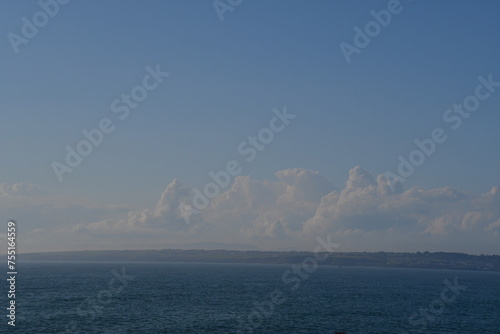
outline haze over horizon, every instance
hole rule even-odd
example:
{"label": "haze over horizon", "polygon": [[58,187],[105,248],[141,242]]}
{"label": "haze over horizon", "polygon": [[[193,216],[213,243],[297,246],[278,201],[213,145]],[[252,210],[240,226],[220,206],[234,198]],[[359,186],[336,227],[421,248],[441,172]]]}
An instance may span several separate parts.
{"label": "haze over horizon", "polygon": [[[2,100],[0,192],[0,217],[17,221],[19,252],[182,248],[206,244],[265,250],[314,250],[317,237],[329,237],[340,246],[338,251],[389,251],[400,252],[449,251],[476,254],[500,254],[500,130],[499,12],[500,2],[453,2],[395,1],[350,2],[246,1],[221,15],[211,2],[167,1],[104,3],[94,0],[63,3],[36,30],[23,26],[44,10],[37,1],[5,2],[0,13],[2,32]],[[6,228],[0,231],[0,245],[5,246]]]}

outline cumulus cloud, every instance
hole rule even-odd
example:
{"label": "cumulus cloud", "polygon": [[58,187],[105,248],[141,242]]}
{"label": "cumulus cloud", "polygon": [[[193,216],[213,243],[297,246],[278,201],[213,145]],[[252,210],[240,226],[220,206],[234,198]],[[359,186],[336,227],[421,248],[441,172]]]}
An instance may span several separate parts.
{"label": "cumulus cloud", "polygon": [[[490,245],[497,243],[500,236],[500,190],[495,186],[485,194],[476,194],[448,187],[429,189],[414,187],[404,190],[400,187],[393,192],[384,175],[375,176],[358,166],[351,169],[343,187],[335,187],[327,178],[315,171],[298,168],[277,171],[275,180],[256,180],[246,176],[237,176],[231,185],[199,212],[190,213],[186,222],[186,214],[192,207],[193,192],[176,179],[171,182],[161,194],[157,203],[150,208],[142,210],[132,210],[119,206],[97,206],[78,204],[73,202],[57,206],[46,199],[36,187],[27,185],[2,186],[0,194],[9,198],[34,198],[45,198],[35,205],[42,221],[59,214],[55,221],[77,214],[56,231],[79,238],[101,236],[107,238],[127,240],[140,237],[160,242],[217,242],[253,244],[264,249],[276,247],[292,249],[306,244],[304,240],[314,240],[317,235],[331,234],[339,238],[342,244],[351,243],[379,245],[379,249],[386,250],[389,242],[403,247],[413,242],[418,250],[427,250],[426,242],[434,242],[434,247],[442,247],[444,242],[458,244],[457,251],[466,242],[471,242],[471,247],[483,245],[482,240],[489,240]],[[33,226],[31,236],[40,238],[50,234],[51,225],[42,223],[38,226]]]}
{"label": "cumulus cloud", "polygon": [[144,233],[163,233],[169,231],[198,232],[203,224],[201,217],[194,217],[192,224],[187,224],[185,220],[181,209],[182,205],[186,205],[191,195],[191,190],[183,186],[179,180],[175,179],[166,188],[154,208],[137,211],[129,211],[127,217],[118,219],[114,218],[106,219],[86,225],[80,224],[73,228],[73,231],[86,232],[102,232],[135,233],[139,232]]}
{"label": "cumulus cloud", "polygon": [[334,189],[333,185],[323,176],[314,171],[296,168],[276,172],[277,182],[252,180],[247,176],[237,177],[231,188],[213,200],[208,208],[202,211],[203,216],[208,221],[221,226],[227,231],[233,231],[250,238],[269,238],[284,239],[301,235],[303,228],[303,223],[314,214],[321,198]]}
{"label": "cumulus cloud", "polygon": [[383,175],[379,175],[376,180],[366,171],[359,167],[355,167],[350,172],[345,188],[339,192],[332,192],[323,198],[314,216],[305,223],[305,231],[314,233],[352,229],[365,232],[391,229],[403,233],[414,232],[422,234],[439,235],[447,235],[472,228],[486,230],[494,220],[500,218],[497,204],[493,198],[496,187],[486,194],[482,195],[469,194],[449,187],[426,190],[419,187],[413,187],[403,192],[390,192],[386,181]]}
{"label": "cumulus cloud", "polygon": [[154,208],[130,212],[127,217],[108,219],[77,227],[75,231],[130,233],[153,233],[169,238],[200,237],[192,240],[246,242],[258,243],[264,241],[288,241],[289,245],[321,234],[330,233],[342,238],[357,236],[369,237],[389,235],[393,238],[423,238],[436,236],[465,235],[471,232],[482,234],[498,234],[500,230],[500,195],[497,186],[484,194],[473,194],[448,187],[425,190],[419,187],[413,187],[405,191],[400,188],[393,192],[384,175],[375,176],[358,166],[351,169],[344,187],[339,190],[326,178],[318,172],[299,168],[277,171],[275,181],[252,179],[248,176],[237,176],[229,188],[211,201],[209,205],[197,215],[190,215],[191,221],[187,224],[182,214],[182,208],[191,204],[192,192],[177,180],[168,185]]}

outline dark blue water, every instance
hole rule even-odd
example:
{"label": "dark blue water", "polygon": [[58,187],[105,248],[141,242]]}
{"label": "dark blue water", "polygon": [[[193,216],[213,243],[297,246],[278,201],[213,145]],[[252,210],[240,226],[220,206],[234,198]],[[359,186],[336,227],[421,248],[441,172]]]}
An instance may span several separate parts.
{"label": "dark blue water", "polygon": [[[500,333],[500,273],[436,270],[335,267],[308,267],[308,271],[293,272],[290,265],[263,265],[151,263],[24,263],[19,266],[17,288],[17,313],[15,329],[7,325],[6,310],[0,327],[0,331],[7,333],[260,333],[332,333],[336,330],[349,333]],[[2,310],[6,304],[6,291],[3,283],[1,292]],[[455,287],[450,290],[444,281]]]}

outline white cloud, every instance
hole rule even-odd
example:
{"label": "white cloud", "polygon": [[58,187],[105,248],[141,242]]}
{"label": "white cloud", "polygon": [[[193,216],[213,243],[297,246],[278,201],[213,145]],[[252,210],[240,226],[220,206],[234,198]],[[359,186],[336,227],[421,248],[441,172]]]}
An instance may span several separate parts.
{"label": "white cloud", "polygon": [[1,183],[0,186],[0,197],[18,197],[31,196],[35,196],[43,194],[41,190],[36,186],[31,184],[21,183],[12,184],[12,185]]}
{"label": "white cloud", "polygon": [[192,217],[193,223],[188,225],[183,218],[180,208],[181,204],[187,204],[191,194],[191,190],[185,187],[176,179],[169,184],[161,195],[159,200],[154,208],[137,211],[129,211],[127,217],[117,219],[115,218],[104,219],[100,221],[86,225],[81,224],[72,229],[73,231],[117,233],[138,233],[153,234],[170,232],[170,231],[191,233],[198,232],[203,224],[201,217]]}
{"label": "white cloud", "polygon": [[[191,242],[249,243],[265,249],[281,248],[298,249],[319,235],[332,234],[344,245],[351,243],[351,248],[356,251],[361,247],[388,250],[392,244],[402,248],[412,244],[414,249],[421,250],[462,249],[466,239],[468,250],[489,247],[498,242],[500,231],[500,194],[498,186],[483,194],[475,194],[447,187],[426,190],[418,187],[392,192],[383,175],[375,176],[358,166],[350,170],[348,178],[343,189],[337,189],[323,176],[317,172],[299,168],[277,171],[275,180],[254,180],[247,176],[238,176],[230,188],[211,201],[208,207],[196,215],[191,215],[189,224],[184,220],[183,211],[192,201],[192,191],[174,179],[165,189],[156,205],[151,208],[142,210],[128,210],[122,206],[79,204],[69,200],[60,205],[50,202],[51,197],[39,194],[36,187],[2,185],[2,192],[14,197],[19,201],[19,194],[25,194],[24,210],[40,215],[40,223],[31,225],[31,237],[43,239],[54,231],[69,238],[78,238],[82,241],[107,242],[134,240],[141,237],[148,248],[148,240],[157,244]],[[60,224],[47,223],[51,218]]]}
{"label": "white cloud", "polygon": [[483,235],[500,230],[500,217],[498,188],[494,187],[490,192],[481,195],[471,194],[448,187],[427,190],[417,187],[393,193],[384,176],[375,176],[358,166],[350,170],[345,186],[342,190],[338,190],[323,176],[317,172],[299,168],[284,170],[276,172],[277,181],[254,180],[247,176],[238,176],[229,189],[211,201],[210,205],[199,214],[190,217],[194,219],[188,226],[183,219],[179,208],[190,203],[191,192],[177,180],[173,181],[162,194],[160,200],[154,208],[141,211],[130,211],[128,216],[120,219],[107,219],[84,226],[86,232],[149,233],[164,237],[165,241],[186,238],[190,240],[223,242],[224,241],[252,243],[261,246],[276,241],[283,245],[287,242],[290,248],[319,234],[330,233],[340,238],[370,238],[375,244],[377,239],[389,235],[393,238],[411,238],[424,241],[434,237],[453,240],[452,235],[464,236],[472,231]]}

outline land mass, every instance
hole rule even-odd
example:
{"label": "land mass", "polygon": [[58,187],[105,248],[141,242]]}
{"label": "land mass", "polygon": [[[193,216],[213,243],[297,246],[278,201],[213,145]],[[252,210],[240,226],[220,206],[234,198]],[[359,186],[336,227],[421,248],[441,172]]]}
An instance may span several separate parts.
{"label": "land mass", "polygon": [[[298,264],[307,258],[316,255],[312,252],[298,251],[247,251],[225,250],[189,250],[166,249],[162,250],[118,250],[30,253],[18,254],[18,261],[106,261],[129,262],[201,262],[234,263],[289,264]],[[437,252],[397,253],[391,252],[332,252],[319,254],[323,256],[328,255],[326,260],[320,262],[321,265],[342,266],[362,266],[416,268],[443,269],[492,271],[500,271],[500,255],[473,255],[461,253]]]}

